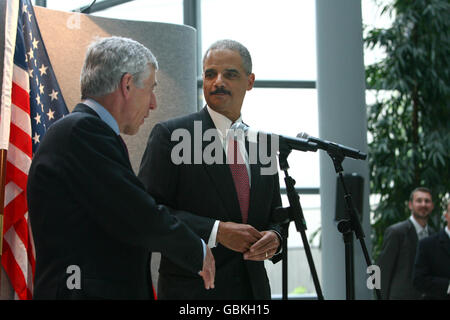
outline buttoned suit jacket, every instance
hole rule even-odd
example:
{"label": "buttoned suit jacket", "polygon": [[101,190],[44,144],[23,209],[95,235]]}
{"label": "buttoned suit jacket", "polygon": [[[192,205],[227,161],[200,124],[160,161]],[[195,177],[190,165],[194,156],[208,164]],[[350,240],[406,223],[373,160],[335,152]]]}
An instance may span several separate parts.
{"label": "buttoned suit jacket", "polygon": [[[214,163],[209,164],[202,160],[202,154],[211,151],[211,138],[201,140],[206,131],[217,132],[206,107],[199,112],[176,118],[157,124],[151,132],[138,176],[148,188],[148,192],[158,201],[179,210],[192,212],[194,214],[184,214],[179,218],[190,226],[206,243],[216,220],[242,223],[239,204],[230,168],[226,163],[222,143],[216,150],[218,154],[212,152],[213,156],[223,160],[223,164]],[[162,254],[160,269],[159,268],[158,297],[170,299],[232,299],[240,297],[240,290],[252,292],[255,299],[270,299],[271,295],[269,282],[263,262],[244,261],[242,253],[238,253],[219,244],[212,250],[216,263],[216,272],[215,289],[206,291],[200,282],[175,265]],[[251,178],[250,202],[247,223],[259,230],[280,229],[275,222],[274,209],[281,204],[278,174],[268,175],[261,175],[262,164],[250,164]],[[197,162],[174,164],[174,158],[178,156],[179,146],[183,141],[179,138],[183,129],[194,140],[187,149],[191,153],[189,157]],[[176,141],[171,141],[172,135],[177,136]],[[247,149],[251,146],[247,143]]]}
{"label": "buttoned suit jacket", "polygon": [[408,219],[388,227],[385,232],[383,246],[376,264],[380,267],[381,277],[381,287],[380,289],[383,299],[395,300],[404,299],[412,300],[421,298],[420,292],[414,288],[412,280],[412,275],[418,240],[417,234],[414,226],[411,221]]}
{"label": "buttoned suit jacket", "polygon": [[413,277],[413,281],[414,285],[417,289],[425,294],[424,299],[450,299],[450,296],[447,292],[450,282],[450,239],[443,228],[441,231],[435,234],[421,240],[419,242],[414,268]]}
{"label": "buttoned suit jacket", "polygon": [[94,111],[84,104],[78,104],[72,114],[56,122],[49,128],[34,157],[30,168],[27,188],[29,213],[36,251],[36,264],[34,294],[34,299],[153,299],[152,287],[149,267],[151,251],[160,251],[194,278],[202,268],[203,252],[200,238],[171,213],[171,209],[157,204],[133,172],[127,152],[118,136]]}

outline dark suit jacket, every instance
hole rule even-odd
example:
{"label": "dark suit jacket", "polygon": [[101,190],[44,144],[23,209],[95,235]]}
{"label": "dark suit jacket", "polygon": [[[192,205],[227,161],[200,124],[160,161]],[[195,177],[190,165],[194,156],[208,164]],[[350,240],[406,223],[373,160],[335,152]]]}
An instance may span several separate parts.
{"label": "dark suit jacket", "polygon": [[447,292],[450,282],[450,239],[443,228],[440,232],[423,239],[419,242],[414,268],[413,279],[414,286],[420,291],[425,293],[425,298],[432,299],[450,299],[450,295]]}
{"label": "dark suit jacket", "polygon": [[378,259],[377,264],[380,268],[381,276],[381,293],[383,299],[419,299],[422,295],[413,287],[412,278],[412,272],[415,258],[418,239],[416,231],[411,221],[408,218],[407,220],[397,223],[387,228],[385,232],[382,250]]}
{"label": "dark suit jacket", "polygon": [[[201,134],[210,129],[216,129],[206,107],[199,112],[167,121],[156,125],[149,138],[138,176],[148,188],[148,192],[158,201],[178,209],[189,211],[196,214],[184,214],[179,218],[190,226],[207,243],[215,220],[242,223],[241,213],[233,180],[229,167],[224,160],[223,164],[174,164],[171,158],[172,149],[182,141],[171,141],[171,136],[174,130],[182,128],[187,130],[193,139],[201,140],[201,136],[194,134],[194,121],[202,126]],[[238,299],[248,297],[244,292],[249,292],[256,299],[271,299],[269,282],[263,262],[244,261],[242,254],[228,249],[220,245],[212,249],[216,264],[215,289],[206,291],[199,281],[174,264],[163,255],[161,261],[158,285],[158,297],[172,299]],[[251,184],[248,223],[260,231],[278,228],[273,222],[274,208],[281,205],[278,175],[260,175],[261,164],[253,164],[251,168]],[[199,148],[203,152],[211,141],[200,141]],[[191,157],[194,158],[194,152],[197,145],[194,141],[191,145]],[[225,158],[222,146],[219,146],[220,157]]]}
{"label": "dark suit jacket", "polygon": [[[203,254],[201,240],[186,226],[170,213],[168,208],[158,205],[132,171],[127,152],[115,132],[89,107],[79,103],[72,113],[50,127],[32,161],[28,181],[28,205],[36,251],[36,263],[34,299],[78,299],[101,298],[124,299],[153,299],[149,265],[150,251],[160,251],[192,277],[201,279],[195,274],[202,269]],[[73,272],[66,273],[71,265],[79,266],[81,288],[69,290],[66,282],[69,276],[75,276]],[[75,283],[73,277],[68,281]]]}

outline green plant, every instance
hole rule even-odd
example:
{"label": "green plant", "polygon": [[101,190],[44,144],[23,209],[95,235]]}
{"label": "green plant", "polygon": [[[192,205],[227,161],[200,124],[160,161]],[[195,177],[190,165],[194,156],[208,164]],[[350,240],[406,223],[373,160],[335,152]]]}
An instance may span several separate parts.
{"label": "green plant", "polygon": [[410,214],[407,205],[410,192],[417,186],[425,186],[432,189],[435,206],[431,223],[434,227],[438,227],[443,208],[443,201],[450,191],[450,50],[450,0],[394,0],[383,8],[383,14],[392,14],[394,18],[392,26],[385,29],[373,28],[367,32],[364,40],[367,48],[380,47],[386,54],[382,60],[366,67],[366,85],[377,92],[376,103],[368,107],[369,157],[371,194],[379,195],[379,202],[373,213],[373,257],[377,256],[381,247],[384,231],[389,225],[407,218]]}

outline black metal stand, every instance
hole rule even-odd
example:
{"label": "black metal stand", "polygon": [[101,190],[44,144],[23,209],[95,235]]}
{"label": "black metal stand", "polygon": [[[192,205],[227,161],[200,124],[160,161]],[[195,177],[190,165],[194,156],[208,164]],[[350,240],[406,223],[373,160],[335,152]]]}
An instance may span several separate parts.
{"label": "black metal stand", "polygon": [[[342,163],[345,157],[337,146],[335,149],[330,148],[327,152],[332,159],[335,169],[343,188],[346,207],[348,214],[349,220],[341,220],[338,224],[338,230],[342,233],[345,246],[345,258],[346,280],[346,296],[347,300],[355,300],[354,277],[353,248],[353,231],[357,239],[359,239],[364,256],[368,267],[372,265],[364,239],[365,236],[358,218],[357,211],[353,203],[351,195],[347,190],[342,173],[343,171]],[[377,299],[381,301],[381,294],[379,289],[375,289],[376,293]]]}
{"label": "black metal stand", "polygon": [[289,166],[287,160],[288,155],[292,151],[289,147],[284,145],[280,139],[279,158],[280,169],[284,171],[287,194],[290,206],[289,208],[278,208],[281,217],[284,212],[284,217],[280,219],[281,223],[283,241],[282,246],[283,250],[282,255],[282,278],[283,284],[282,299],[287,301],[287,246],[288,230],[290,221],[294,221],[297,230],[301,235],[302,240],[316,291],[319,300],[324,300],[314,263],[305,230],[307,229],[301,205],[299,200],[299,196],[295,189],[295,181],[288,173]]}

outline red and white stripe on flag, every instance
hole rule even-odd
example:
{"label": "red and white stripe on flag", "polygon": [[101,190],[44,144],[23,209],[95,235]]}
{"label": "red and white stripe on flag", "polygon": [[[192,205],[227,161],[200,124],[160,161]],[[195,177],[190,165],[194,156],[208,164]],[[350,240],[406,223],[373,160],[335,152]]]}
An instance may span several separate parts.
{"label": "red and white stripe on flag", "polygon": [[16,39],[18,15],[20,2],[7,0],[7,13],[6,11],[4,76],[2,84],[2,107],[0,115],[1,125],[0,140],[2,149],[7,149],[4,219],[2,265],[15,292],[15,299],[32,299],[35,262],[35,253],[28,218],[28,213],[26,197],[26,188],[28,173],[32,157],[32,151],[29,85],[29,73],[14,62],[14,54]]}

